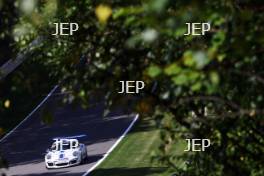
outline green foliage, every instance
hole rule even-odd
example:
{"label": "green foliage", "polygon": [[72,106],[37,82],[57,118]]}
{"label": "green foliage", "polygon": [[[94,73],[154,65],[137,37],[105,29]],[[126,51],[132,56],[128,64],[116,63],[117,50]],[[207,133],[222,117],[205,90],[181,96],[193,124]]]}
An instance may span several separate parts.
{"label": "green foliage", "polygon": [[[13,30],[19,29],[17,47],[22,50],[33,38],[39,35],[46,36],[46,40],[41,47],[35,49],[34,62],[44,65],[49,71],[48,75],[65,80],[63,86],[68,90],[73,90],[76,98],[81,98],[83,102],[96,94],[105,95],[106,105],[118,106],[111,102],[131,102],[131,95],[117,94],[119,80],[144,80],[147,86],[136,101],[129,104],[143,116],[150,116],[159,117],[171,116],[158,126],[162,129],[161,139],[163,143],[160,147],[160,154],[163,162],[167,164],[177,172],[183,175],[247,175],[256,176],[263,175],[263,154],[263,142],[264,130],[262,117],[263,113],[263,46],[264,37],[263,24],[263,6],[261,1],[229,1],[224,0],[214,1],[133,0],[93,1],[56,0],[52,1],[40,1],[30,15],[26,13],[21,15]],[[168,154],[168,148],[173,145],[176,133],[182,138],[210,138],[213,146],[206,152],[187,153],[181,156]],[[72,36],[50,36],[54,28],[51,22],[77,22],[81,28]],[[211,22],[212,30],[204,36],[184,36],[187,22]],[[94,10],[101,5],[108,8],[97,13],[112,12],[112,16],[105,18],[103,26]],[[175,157],[191,161],[187,167],[178,167],[174,162]],[[79,58],[85,55],[85,62],[81,65]]]}
{"label": "green foliage", "polygon": [[158,76],[161,72],[161,70],[158,66],[152,65],[154,66],[150,66],[147,71],[147,74],[151,77],[153,78]]}

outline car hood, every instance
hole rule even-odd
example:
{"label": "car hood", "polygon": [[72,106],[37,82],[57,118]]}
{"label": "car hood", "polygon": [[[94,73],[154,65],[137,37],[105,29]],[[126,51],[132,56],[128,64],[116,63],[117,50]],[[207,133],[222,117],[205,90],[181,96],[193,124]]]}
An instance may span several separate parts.
{"label": "car hood", "polygon": [[77,151],[79,150],[63,150],[61,151],[51,151],[47,153],[47,155],[51,155],[51,157],[53,160],[62,159],[67,159],[75,157],[73,156],[73,152]]}

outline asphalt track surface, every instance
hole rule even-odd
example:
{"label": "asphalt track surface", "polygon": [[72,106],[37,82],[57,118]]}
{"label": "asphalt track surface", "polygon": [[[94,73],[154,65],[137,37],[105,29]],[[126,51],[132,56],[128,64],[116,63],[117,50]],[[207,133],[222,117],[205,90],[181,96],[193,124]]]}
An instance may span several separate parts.
{"label": "asphalt track surface", "polygon": [[[4,157],[8,159],[9,163],[9,168],[6,172],[7,176],[57,176],[61,175],[66,176],[81,176],[100,162],[107,152],[116,145],[120,138],[128,128],[135,120],[135,115],[127,115],[122,109],[114,110],[105,118],[103,118],[104,105],[101,103],[94,104],[90,107],[86,109],[83,109],[79,106],[67,105],[59,106],[57,102],[65,95],[56,95],[57,90],[54,95],[52,95],[33,113],[9,135],[0,142],[0,150]],[[45,152],[52,142],[52,138],[57,137],[81,135],[82,134],[88,135],[80,139],[80,142],[86,144],[89,157],[87,163],[77,166],[66,168],[48,170],[45,168],[44,157]],[[40,114],[42,107],[51,108],[54,112],[53,122],[49,125],[43,123]]]}

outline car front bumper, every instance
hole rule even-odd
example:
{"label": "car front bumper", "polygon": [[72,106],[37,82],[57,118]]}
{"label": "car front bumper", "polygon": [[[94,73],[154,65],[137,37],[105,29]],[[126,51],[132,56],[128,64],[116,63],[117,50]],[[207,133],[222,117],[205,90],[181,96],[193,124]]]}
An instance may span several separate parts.
{"label": "car front bumper", "polygon": [[46,167],[50,169],[53,168],[61,168],[68,167],[76,165],[79,165],[81,163],[81,159],[75,158],[75,159],[60,161],[45,161]]}

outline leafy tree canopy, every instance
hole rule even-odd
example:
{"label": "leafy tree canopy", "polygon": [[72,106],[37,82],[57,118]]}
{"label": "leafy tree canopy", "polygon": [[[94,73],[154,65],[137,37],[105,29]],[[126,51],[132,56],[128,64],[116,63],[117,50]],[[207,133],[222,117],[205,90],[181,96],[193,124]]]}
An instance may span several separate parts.
{"label": "leafy tree canopy", "polygon": [[[158,127],[162,129],[161,136],[163,143],[157,158],[161,162],[166,163],[177,172],[183,175],[244,175],[259,176],[264,174],[263,164],[264,140],[264,126],[263,115],[264,95],[263,91],[264,81],[263,69],[264,15],[264,6],[262,1],[236,0],[201,1],[197,0],[190,1],[156,0],[126,0],[98,1],[84,0],[80,1],[70,0],[44,0],[38,1],[30,0],[16,1],[15,8],[19,9],[19,17],[14,23],[12,33],[17,49],[22,50],[37,36],[44,36],[45,40],[40,46],[32,48],[35,57],[30,58],[32,63],[37,63],[46,67],[49,71],[49,76],[58,80],[63,80],[62,89],[67,90],[74,90],[73,94],[74,100],[83,101],[83,106],[87,106],[88,99],[97,95],[104,95],[109,108],[122,104],[140,113],[141,117],[148,116],[155,116]],[[205,152],[187,152],[182,155],[171,155],[171,146],[180,138],[209,138],[213,145]],[[118,94],[119,84],[123,80],[143,80],[147,86],[136,100],[129,95]],[[185,22],[210,22],[212,29],[203,36],[184,36],[187,30]],[[55,36],[51,35],[55,31],[54,24],[60,22],[74,22],[79,24],[80,29],[71,36]],[[180,158],[191,161],[184,167],[176,166],[174,161]]]}

